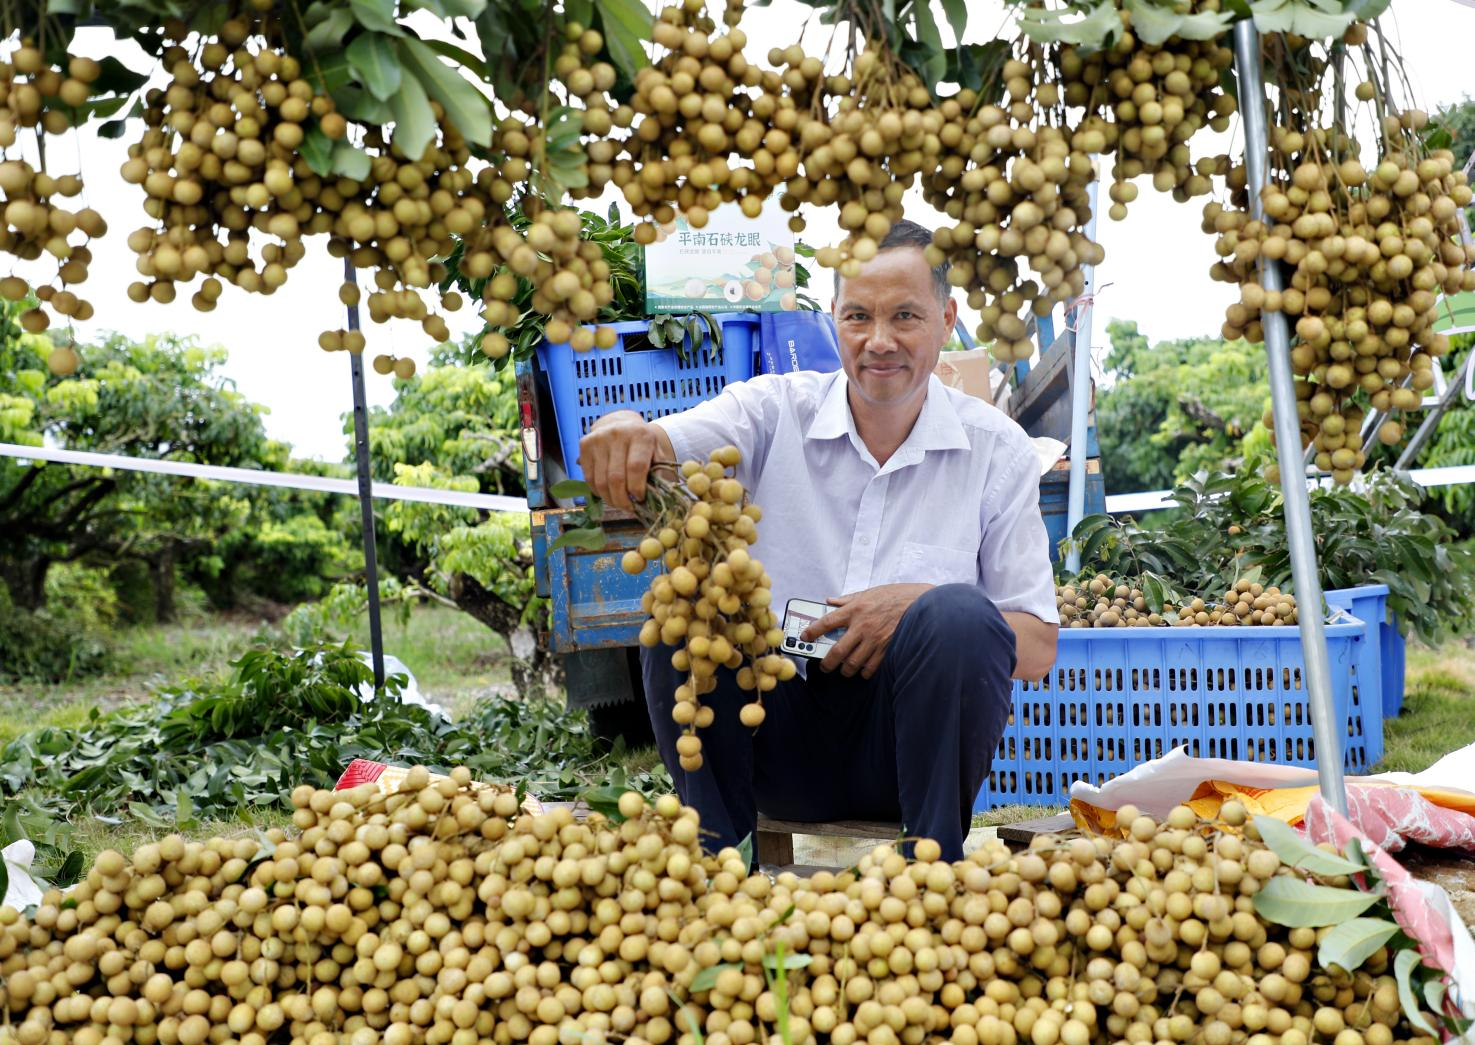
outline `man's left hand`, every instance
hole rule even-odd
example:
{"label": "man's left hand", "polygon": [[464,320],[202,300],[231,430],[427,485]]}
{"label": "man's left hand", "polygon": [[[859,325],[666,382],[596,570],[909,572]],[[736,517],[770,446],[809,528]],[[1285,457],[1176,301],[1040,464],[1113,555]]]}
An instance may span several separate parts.
{"label": "man's left hand", "polygon": [[879,668],[892,637],[903,615],[918,598],[933,585],[918,583],[900,583],[880,586],[828,600],[836,609],[808,627],[801,636],[804,641],[810,641],[841,628],[848,629],[821,662],[821,668],[828,672],[839,668],[847,678],[859,674],[869,680]]}

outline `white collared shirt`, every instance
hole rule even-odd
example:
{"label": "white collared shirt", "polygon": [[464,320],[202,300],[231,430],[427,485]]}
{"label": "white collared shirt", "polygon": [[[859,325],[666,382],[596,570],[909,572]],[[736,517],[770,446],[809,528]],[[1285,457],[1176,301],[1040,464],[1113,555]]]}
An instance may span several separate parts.
{"label": "white collared shirt", "polygon": [[1024,431],[1002,412],[931,377],[921,413],[905,441],[881,467],[859,437],[848,402],[846,374],[800,371],[729,384],[720,395],[687,411],[655,420],[670,436],[678,460],[705,459],[711,450],[731,442],[743,455],[737,476],[763,511],[754,552],[772,578],[773,610],[780,619],[790,597],[819,601],[889,583],[976,583],[1001,611],[1024,611],[1053,624],[1058,618],[1046,531],[1038,506],[1039,462]]}

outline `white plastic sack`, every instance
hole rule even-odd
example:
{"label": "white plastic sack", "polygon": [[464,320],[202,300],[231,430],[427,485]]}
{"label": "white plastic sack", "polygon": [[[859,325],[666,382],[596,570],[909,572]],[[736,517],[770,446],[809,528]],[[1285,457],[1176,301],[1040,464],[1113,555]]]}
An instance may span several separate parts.
{"label": "white plastic sack", "polygon": [[0,850],[0,856],[8,873],[9,884],[4,896],[0,898],[0,906],[8,906],[20,910],[39,904],[43,896],[42,890],[31,876],[30,872],[35,855],[34,844],[28,840],[21,839]]}
{"label": "white plastic sack", "polygon": [[[399,695],[402,702],[421,706],[442,719],[449,719],[450,715],[442,706],[428,700],[419,689],[414,675],[403,662],[393,655],[384,654],[384,669],[386,677],[397,674],[406,675],[407,681]],[[362,700],[369,701],[374,699],[374,691],[371,683],[360,686],[359,693]],[[360,660],[367,665],[372,666],[372,652],[359,650],[357,654]]]}
{"label": "white plastic sack", "polygon": [[1031,437],[1031,442],[1038,461],[1041,477],[1047,475],[1064,454],[1068,445],[1062,441],[1047,437]]}

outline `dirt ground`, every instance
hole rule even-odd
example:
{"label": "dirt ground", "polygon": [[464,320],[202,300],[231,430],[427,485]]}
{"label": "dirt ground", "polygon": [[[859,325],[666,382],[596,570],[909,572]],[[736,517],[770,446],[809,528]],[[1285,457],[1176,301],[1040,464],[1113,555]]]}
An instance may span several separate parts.
{"label": "dirt ground", "polygon": [[1411,844],[1407,849],[1395,855],[1396,860],[1416,877],[1440,885],[1449,893],[1456,911],[1471,930],[1475,932],[1475,855],[1462,854]]}

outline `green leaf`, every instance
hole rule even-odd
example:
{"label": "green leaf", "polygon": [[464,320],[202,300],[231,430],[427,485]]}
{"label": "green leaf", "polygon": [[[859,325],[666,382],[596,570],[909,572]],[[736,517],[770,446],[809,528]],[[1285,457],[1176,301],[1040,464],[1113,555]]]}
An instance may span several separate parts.
{"label": "green leaf", "polygon": [[967,0],[941,0],[946,20],[953,35],[955,45],[961,44],[967,24]]}
{"label": "green leaf", "polygon": [[1294,31],[1315,39],[1333,39],[1341,36],[1351,22],[1350,18],[1344,15],[1329,15],[1307,10],[1297,11],[1294,23]]}
{"label": "green leaf", "polygon": [[9,874],[7,862],[0,858],[0,902],[3,902],[9,887]]}
{"label": "green leaf", "polygon": [[1395,922],[1386,919],[1361,917],[1352,919],[1334,927],[1324,936],[1319,946],[1318,960],[1325,969],[1335,965],[1350,972],[1356,969],[1400,930]]}
{"label": "green leaf", "polygon": [[402,87],[388,102],[394,117],[393,142],[410,160],[419,160],[430,143],[435,139],[437,131],[436,120],[427,95],[418,80],[412,77],[405,77],[402,82]]}
{"label": "green leaf", "polygon": [[689,989],[690,994],[695,994],[712,990],[722,972],[729,969],[742,969],[742,965],[738,963],[722,963],[701,970],[694,978]]}
{"label": "green leaf", "polygon": [[1181,39],[1201,41],[1215,39],[1224,33],[1234,18],[1232,12],[1221,12],[1205,11],[1182,16],[1176,35]]}
{"label": "green leaf", "polygon": [[553,497],[563,499],[585,497],[589,497],[592,491],[586,481],[572,479],[565,479],[551,486],[549,492]]}
{"label": "green leaf", "polygon": [[650,63],[642,43],[649,38],[652,30],[653,16],[642,0],[596,0],[596,8],[599,12],[607,48],[616,67],[629,79]]}
{"label": "green leaf", "polygon": [[1340,875],[1360,873],[1366,869],[1366,864],[1358,864],[1341,856],[1319,849],[1283,821],[1267,816],[1256,816],[1253,821],[1264,842],[1285,864],[1317,874]]}
{"label": "green leaf", "polygon": [[903,57],[921,74],[929,89],[933,91],[946,72],[945,51],[937,25],[932,13],[929,0],[913,0],[913,10],[916,38],[914,47],[902,46]]}
{"label": "green leaf", "polygon": [[771,953],[763,955],[762,962],[763,967],[771,972],[775,972],[781,967],[787,971],[805,968],[810,965],[813,959],[813,955],[791,953],[783,954],[781,963],[777,954]]}
{"label": "green leaf", "polygon": [[81,876],[85,867],[85,859],[81,851],[73,850],[68,853],[59,869],[54,876],[54,884],[61,886],[68,886],[76,882]]}
{"label": "green leaf", "polygon": [[453,63],[467,69],[483,80],[489,79],[487,64],[484,61],[463,48],[442,40],[424,40],[424,44],[440,56],[451,59]]}
{"label": "green leaf", "polygon": [[403,70],[400,60],[396,56],[394,44],[388,37],[376,32],[367,32],[359,35],[348,45],[346,52],[349,63],[361,84],[377,99],[389,103],[399,91],[403,80]]}
{"label": "green leaf", "polygon": [[1130,21],[1132,30],[1142,42],[1152,46],[1160,45],[1176,34],[1184,17],[1147,0],[1126,0],[1125,6],[1130,13]]}
{"label": "green leaf", "polygon": [[1251,898],[1255,911],[1267,920],[1291,927],[1318,927],[1339,924],[1359,915],[1381,899],[1378,895],[1312,884],[1292,877],[1275,877]]}
{"label": "green leaf", "polygon": [[1437,1035],[1436,1031],[1421,1011],[1412,989],[1411,979],[1414,968],[1422,962],[1418,950],[1413,947],[1399,951],[1395,959],[1395,975],[1401,1008],[1412,1025],[1430,1035]]}
{"label": "green leaf", "polygon": [[1429,1009],[1437,1014],[1442,1013],[1447,988],[1447,984],[1441,979],[1435,978],[1430,978],[1423,984],[1423,992],[1425,1001]]}
{"label": "green leaf", "polygon": [[1294,23],[1295,9],[1285,0],[1255,0],[1249,4],[1257,30],[1262,33],[1283,32],[1290,32]]}
{"label": "green leaf", "polygon": [[486,7],[486,0],[407,0],[407,6],[411,8],[420,8],[431,12],[444,19],[456,17],[474,18],[480,15]]}
{"label": "green leaf", "polygon": [[299,151],[311,170],[320,177],[328,175],[332,169],[333,144],[315,123],[306,128]]}
{"label": "green leaf", "polygon": [[661,321],[659,319],[651,321],[648,327],[647,334],[648,339],[652,346],[658,349],[664,349],[666,345],[664,326]]}
{"label": "green leaf", "polygon": [[1110,0],[1098,0],[1097,4],[1086,17],[1078,21],[1066,22],[1062,16],[1070,11],[1053,11],[1031,8],[1017,20],[1021,30],[1032,39],[1041,42],[1062,42],[1075,44],[1090,50],[1099,49],[1114,41],[1120,35],[1122,27],[1115,3]]}
{"label": "green leaf", "polygon": [[192,801],[187,788],[181,787],[176,791],[176,809],[175,816],[176,824],[181,828],[190,825],[194,819],[194,809]]}
{"label": "green leaf", "polygon": [[373,33],[381,33],[398,36],[403,34],[395,18],[396,0],[349,0],[349,8],[357,23]]}
{"label": "green leaf", "polygon": [[358,181],[365,181],[370,174],[372,161],[370,157],[347,140],[333,142],[333,150],[331,160],[331,169],[332,173]]}
{"label": "green leaf", "polygon": [[400,41],[399,53],[402,63],[419,79],[422,85],[443,107],[449,120],[468,142],[485,147],[491,144],[492,125],[489,101],[470,81],[442,62],[435,52],[421,41],[407,38]]}
{"label": "green leaf", "polygon": [[549,552],[572,546],[591,551],[600,551],[606,547],[608,540],[603,530],[597,527],[583,527],[567,530],[554,542],[549,547]]}
{"label": "green leaf", "polygon": [[[350,11],[336,7],[308,31],[305,42],[308,52],[328,51],[340,46],[342,39],[354,25],[354,18]],[[310,66],[314,63],[305,63]]]}
{"label": "green leaf", "polygon": [[747,866],[751,868],[755,866],[754,855],[754,836],[750,833],[743,838],[737,847],[739,855],[741,856]]}
{"label": "green leaf", "polygon": [[347,118],[364,124],[381,126],[392,122],[393,114],[388,104],[376,98],[366,90],[351,84],[346,84],[332,91],[332,96],[339,111]]}

